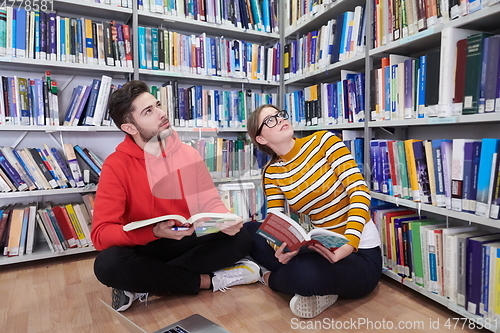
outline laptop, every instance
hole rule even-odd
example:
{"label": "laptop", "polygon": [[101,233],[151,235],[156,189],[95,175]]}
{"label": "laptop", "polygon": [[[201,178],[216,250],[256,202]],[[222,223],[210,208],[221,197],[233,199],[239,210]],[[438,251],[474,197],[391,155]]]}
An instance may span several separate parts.
{"label": "laptop", "polygon": [[[230,333],[221,326],[198,314],[194,314],[190,316],[152,333]],[[149,333],[119,312],[114,310],[114,309],[102,300],[100,300],[108,311],[116,318],[118,319],[121,324],[127,328],[130,333]]]}

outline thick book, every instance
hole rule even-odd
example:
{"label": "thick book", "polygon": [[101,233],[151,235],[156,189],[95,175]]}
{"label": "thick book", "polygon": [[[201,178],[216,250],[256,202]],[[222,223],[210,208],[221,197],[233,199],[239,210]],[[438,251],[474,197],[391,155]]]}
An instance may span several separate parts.
{"label": "thick book", "polygon": [[260,227],[257,231],[258,234],[280,247],[283,242],[286,242],[287,246],[286,250],[294,251],[300,248],[300,247],[319,243],[330,250],[335,249],[349,242],[345,236],[323,228],[316,228],[307,233],[305,231],[298,223],[288,216],[279,212],[275,212],[271,213],[268,213],[268,215]]}
{"label": "thick book", "polygon": [[213,213],[209,212],[207,213],[200,213],[193,215],[189,218],[186,218],[180,215],[171,214],[129,223],[123,226],[123,231],[130,231],[153,224],[170,220],[177,220],[184,226],[188,224],[193,224],[197,230],[197,232],[206,233],[215,232],[220,230],[219,228],[221,223],[240,220],[241,218],[237,215],[229,213]]}

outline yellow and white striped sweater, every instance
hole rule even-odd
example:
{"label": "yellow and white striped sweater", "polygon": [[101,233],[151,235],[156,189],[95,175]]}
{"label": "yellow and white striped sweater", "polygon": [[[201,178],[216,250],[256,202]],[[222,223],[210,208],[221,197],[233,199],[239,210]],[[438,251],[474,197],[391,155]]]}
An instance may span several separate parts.
{"label": "yellow and white striped sweater", "polygon": [[264,175],[264,185],[269,211],[277,210],[284,211],[285,198],[291,208],[300,213],[309,215],[314,227],[322,227],[345,235],[351,245],[357,250],[362,232],[365,225],[370,219],[369,207],[371,198],[366,183],[349,150],[339,138],[327,131],[320,131],[306,137],[296,139],[292,150],[267,168]]}

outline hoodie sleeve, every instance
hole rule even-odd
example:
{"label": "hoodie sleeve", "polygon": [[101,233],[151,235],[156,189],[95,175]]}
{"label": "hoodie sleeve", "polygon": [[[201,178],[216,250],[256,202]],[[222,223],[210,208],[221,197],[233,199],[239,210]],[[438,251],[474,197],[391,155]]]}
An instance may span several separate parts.
{"label": "hoodie sleeve", "polygon": [[153,225],[144,227],[130,232],[126,232],[122,229],[125,222],[123,218],[126,208],[126,196],[125,186],[115,170],[110,163],[104,163],[102,170],[95,201],[91,235],[92,241],[96,249],[100,251],[113,246],[127,246],[144,245],[158,238],[152,233]]}

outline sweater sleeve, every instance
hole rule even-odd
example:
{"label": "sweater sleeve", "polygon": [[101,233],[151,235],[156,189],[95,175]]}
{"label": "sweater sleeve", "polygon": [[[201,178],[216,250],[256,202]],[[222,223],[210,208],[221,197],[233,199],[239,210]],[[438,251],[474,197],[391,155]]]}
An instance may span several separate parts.
{"label": "sweater sleeve", "polygon": [[348,216],[344,236],[348,239],[350,244],[357,250],[360,242],[361,235],[365,225],[370,219],[370,214],[369,207],[371,198],[365,181],[360,171],[349,150],[340,139],[331,133],[324,133],[327,137],[323,146],[326,155],[331,167],[347,192],[349,201]]}
{"label": "sweater sleeve", "polygon": [[156,239],[152,231],[154,225],[144,227],[129,232],[123,231],[123,225],[127,222],[122,219],[126,209],[126,193],[124,185],[114,169],[110,165],[105,163],[102,169],[100,180],[95,200],[92,224],[91,238],[95,248],[100,251],[113,246],[127,246],[144,245]]}

